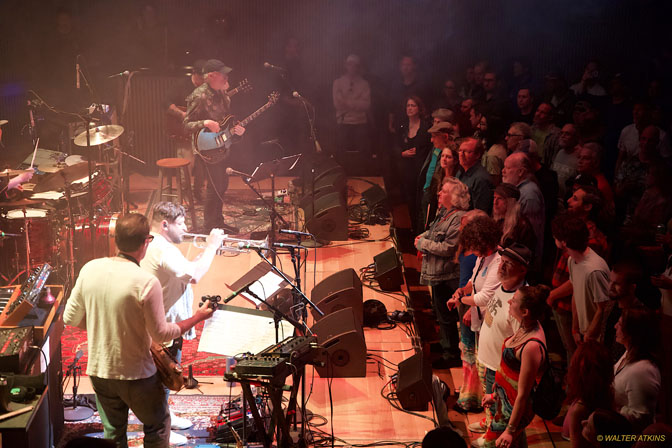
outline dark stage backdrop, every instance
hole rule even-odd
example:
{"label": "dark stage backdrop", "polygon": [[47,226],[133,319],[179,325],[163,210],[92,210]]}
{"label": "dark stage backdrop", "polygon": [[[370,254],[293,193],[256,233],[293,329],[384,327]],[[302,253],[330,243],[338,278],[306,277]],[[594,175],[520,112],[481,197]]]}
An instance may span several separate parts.
{"label": "dark stage backdrop", "polygon": [[[119,102],[122,82],[106,77],[124,70],[150,69],[135,77],[126,125],[132,133],[135,152],[152,164],[159,156],[172,155],[174,149],[163,133],[163,94],[182,72],[177,69],[199,58],[219,58],[233,67],[232,84],[249,77],[255,88],[252,93],[242,95],[234,101],[236,113],[242,116],[264,103],[267,94],[280,83],[275,75],[261,69],[264,61],[280,65],[287,36],[295,36],[300,43],[301,77],[294,86],[316,106],[318,137],[325,148],[332,149],[333,111],[331,103],[331,82],[340,74],[344,58],[351,52],[361,56],[374,93],[374,118],[379,125],[383,120],[387,86],[397,80],[399,55],[408,53],[417,56],[425,78],[435,87],[448,75],[461,82],[466,65],[486,59],[506,77],[510,76],[512,59],[526,56],[536,76],[559,67],[572,83],[580,78],[583,64],[590,58],[599,58],[606,73],[623,72],[636,82],[659,74],[670,65],[669,27],[666,0],[471,0],[158,0],[151,2],[128,0],[48,0],[1,0],[0,13],[0,119],[11,119],[4,138],[13,145],[25,145],[27,139],[19,133],[27,121],[26,90],[31,89],[67,111],[97,99],[112,104]],[[285,132],[301,132],[302,124],[283,122],[282,108],[263,117],[250,130],[247,150],[238,164],[250,167],[256,160],[270,155],[256,144]],[[95,92],[74,92],[76,54]],[[66,10],[73,17],[70,26],[59,12]],[[45,142],[53,146],[58,138],[45,134]],[[305,120],[299,113],[293,121]],[[285,148],[288,153],[303,149]]]}

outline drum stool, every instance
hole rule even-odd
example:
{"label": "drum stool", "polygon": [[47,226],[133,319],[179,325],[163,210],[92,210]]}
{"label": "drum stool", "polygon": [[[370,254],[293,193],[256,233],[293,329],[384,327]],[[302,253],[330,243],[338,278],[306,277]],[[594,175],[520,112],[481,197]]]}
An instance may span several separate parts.
{"label": "drum stool", "polygon": [[[193,195],[191,185],[191,181],[188,168],[190,163],[189,160],[182,158],[165,158],[157,160],[156,164],[159,168],[159,202],[164,201],[164,196],[171,197],[177,197],[178,204],[183,205],[184,191],[185,187],[183,183],[182,176],[184,176],[184,181],[186,184],[186,204],[191,216],[191,227],[196,228],[197,226]],[[172,178],[175,177],[177,184],[177,195],[172,193]],[[164,178],[168,182],[164,187]]]}

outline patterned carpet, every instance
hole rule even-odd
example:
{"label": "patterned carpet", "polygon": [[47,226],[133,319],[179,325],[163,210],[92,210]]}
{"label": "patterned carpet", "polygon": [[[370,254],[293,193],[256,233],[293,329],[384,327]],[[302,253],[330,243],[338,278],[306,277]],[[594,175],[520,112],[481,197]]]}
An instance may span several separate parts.
{"label": "patterned carpet", "polygon": [[[187,437],[189,441],[186,446],[195,446],[208,442],[211,434],[210,430],[222,406],[228,402],[229,396],[170,395],[169,404],[172,411],[177,415],[191,420],[194,424],[190,429],[177,432]],[[66,422],[62,436],[56,448],[61,448],[70,440],[76,437],[83,436],[97,437],[102,438],[103,434],[103,429],[99,414],[95,412],[91,418],[78,422]],[[143,434],[141,424],[132,412],[129,416],[128,437],[128,447],[141,447]],[[95,397],[89,396],[95,403]],[[65,398],[72,398],[67,394]]]}
{"label": "patterned carpet", "polygon": [[[184,341],[183,346],[183,359],[189,361],[182,364],[185,370],[192,364],[193,374],[199,376],[204,375],[223,376],[225,369],[226,358],[220,355],[197,351],[200,334],[204,324],[201,323],[196,326],[198,338],[190,341]],[[87,342],[87,335],[85,331],[74,327],[66,326],[63,333],[62,340],[63,369],[64,373],[73,360],[78,349],[82,347],[84,354],[79,361],[82,368],[82,372],[86,372],[87,356],[86,344]]]}

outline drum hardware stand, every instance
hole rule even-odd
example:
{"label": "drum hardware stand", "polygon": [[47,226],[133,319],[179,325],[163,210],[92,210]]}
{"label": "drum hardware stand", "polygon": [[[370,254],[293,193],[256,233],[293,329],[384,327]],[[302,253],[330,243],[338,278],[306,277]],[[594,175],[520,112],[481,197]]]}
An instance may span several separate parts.
{"label": "drum hardware stand", "polygon": [[66,182],[65,190],[68,218],[68,225],[66,226],[67,232],[66,246],[67,254],[67,264],[68,268],[67,282],[71,289],[74,287],[75,276],[74,261],[74,224],[71,206],[71,191],[70,184]]}
{"label": "drum hardware stand", "polygon": [[22,210],[24,217],[24,230],[26,242],[26,276],[29,277],[31,269],[30,251],[29,228],[28,230],[29,225],[26,207],[23,207]]}

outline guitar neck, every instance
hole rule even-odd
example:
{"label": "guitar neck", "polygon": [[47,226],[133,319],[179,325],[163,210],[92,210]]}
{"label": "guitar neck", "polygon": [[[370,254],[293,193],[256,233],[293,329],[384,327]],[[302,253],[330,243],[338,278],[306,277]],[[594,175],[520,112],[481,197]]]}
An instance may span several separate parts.
{"label": "guitar neck", "polygon": [[234,88],[226,92],[226,95],[230,97],[231,97],[235,95],[241,91],[241,86]]}
{"label": "guitar neck", "polygon": [[273,105],[272,101],[267,103],[251,114],[240,122],[239,124],[244,127],[250,122],[255,119]]}

